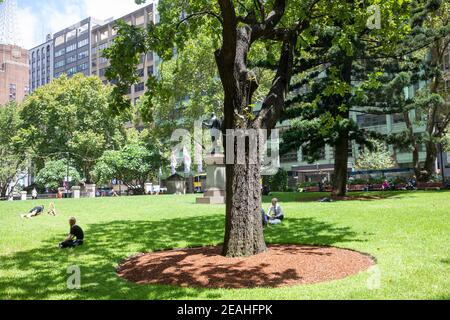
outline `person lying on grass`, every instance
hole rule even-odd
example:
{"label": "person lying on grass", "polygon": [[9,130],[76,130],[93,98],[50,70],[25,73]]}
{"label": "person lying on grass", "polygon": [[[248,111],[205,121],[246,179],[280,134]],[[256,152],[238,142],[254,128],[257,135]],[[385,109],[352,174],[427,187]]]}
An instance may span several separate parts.
{"label": "person lying on grass", "polygon": [[76,218],[72,217],[69,220],[70,229],[70,233],[69,234],[65,240],[59,244],[59,248],[63,249],[66,248],[71,248],[83,245],[84,237],[84,233],[81,227],[79,227],[76,223]]}
{"label": "person lying on grass", "polygon": [[274,198],[273,200],[272,198],[272,203],[268,210],[268,211],[267,215],[262,209],[263,221],[263,225],[271,224],[276,225],[276,224],[280,224],[284,218],[284,214],[282,209],[279,203],[278,199]]}
{"label": "person lying on grass", "polygon": [[40,206],[34,207],[34,208],[30,210],[27,214],[23,214],[22,213],[21,218],[25,218],[30,219],[39,215],[44,211],[44,205],[42,205]]}

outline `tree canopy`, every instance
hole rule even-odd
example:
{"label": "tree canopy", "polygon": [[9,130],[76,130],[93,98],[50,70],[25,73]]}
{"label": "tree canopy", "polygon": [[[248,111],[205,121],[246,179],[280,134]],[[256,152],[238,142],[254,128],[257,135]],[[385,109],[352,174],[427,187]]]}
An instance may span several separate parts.
{"label": "tree canopy", "polygon": [[88,183],[91,179],[90,172],[97,159],[102,155],[105,150],[116,149],[120,146],[124,136],[124,121],[126,117],[118,117],[111,112],[109,105],[111,101],[111,87],[104,85],[98,77],[88,77],[78,74],[71,78],[64,75],[45,86],[39,88],[23,102],[21,113],[21,129],[19,133],[20,137],[31,151],[38,170],[44,166],[45,161],[50,160],[70,159],[78,171],[82,174]]}

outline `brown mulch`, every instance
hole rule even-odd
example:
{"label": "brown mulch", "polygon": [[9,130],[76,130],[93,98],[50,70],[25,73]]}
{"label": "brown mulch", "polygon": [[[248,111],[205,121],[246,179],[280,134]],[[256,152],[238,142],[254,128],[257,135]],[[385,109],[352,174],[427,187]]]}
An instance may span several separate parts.
{"label": "brown mulch", "polygon": [[321,247],[298,245],[272,245],[267,252],[247,258],[227,258],[221,255],[222,247],[208,247],[156,252],[132,257],[122,263],[117,270],[119,276],[129,281],[141,284],[161,284],[185,287],[206,288],[244,288],[267,287],[282,287],[303,284],[310,284],[324,282],[343,278],[366,270],[376,263],[369,255],[354,251],[332,247]]}

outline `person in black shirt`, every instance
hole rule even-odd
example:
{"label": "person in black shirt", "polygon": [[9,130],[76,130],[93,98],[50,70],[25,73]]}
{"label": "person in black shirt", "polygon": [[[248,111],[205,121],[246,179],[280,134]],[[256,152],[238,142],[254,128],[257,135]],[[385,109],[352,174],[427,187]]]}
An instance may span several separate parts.
{"label": "person in black shirt", "polygon": [[70,228],[70,232],[68,236],[64,241],[59,244],[60,249],[76,247],[82,245],[84,240],[84,233],[82,229],[76,223],[76,218],[73,217],[69,219]]}
{"label": "person in black shirt", "polygon": [[44,205],[39,206],[35,207],[29,211],[29,213],[21,215],[22,218],[25,218],[30,219],[39,215],[44,211]]}

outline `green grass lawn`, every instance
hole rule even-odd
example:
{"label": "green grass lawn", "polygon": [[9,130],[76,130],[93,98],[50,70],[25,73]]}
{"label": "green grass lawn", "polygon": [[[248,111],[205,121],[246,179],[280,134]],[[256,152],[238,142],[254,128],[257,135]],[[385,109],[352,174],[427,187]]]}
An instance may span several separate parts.
{"label": "green grass lawn", "polygon": [[[165,249],[219,244],[223,241],[224,206],[196,205],[194,195],[177,196],[106,198],[56,201],[57,217],[41,216],[31,220],[20,220],[19,214],[28,211],[31,207],[49,201],[30,201],[0,202],[0,299],[450,299],[450,192],[412,192],[378,193],[384,199],[365,201],[351,201],[328,203],[317,203],[318,194],[279,194],[287,217],[283,224],[266,230],[266,243],[289,243],[330,245],[358,250],[376,256],[381,276],[380,289],[368,290],[367,282],[372,273],[366,272],[333,282],[273,289],[267,288],[236,290],[217,290],[129,284],[116,276],[115,268],[120,261],[134,254]],[[63,239],[68,230],[69,216],[76,216],[80,225],[84,228],[87,242],[83,247],[63,251],[57,248],[57,243]],[[82,290],[67,290],[67,267],[77,264],[81,269]],[[270,199],[266,197],[264,207],[267,207]]]}

